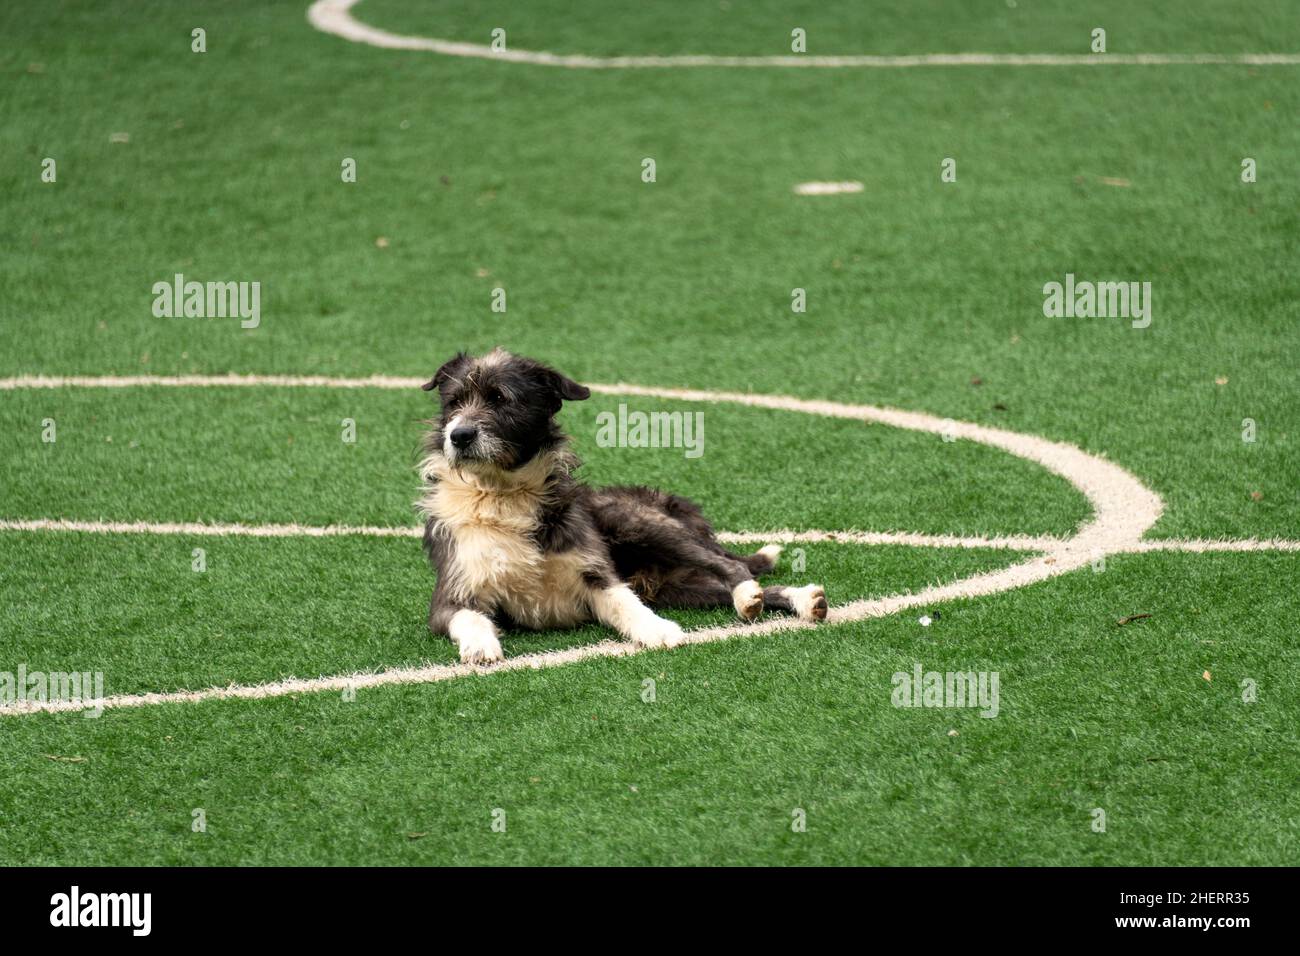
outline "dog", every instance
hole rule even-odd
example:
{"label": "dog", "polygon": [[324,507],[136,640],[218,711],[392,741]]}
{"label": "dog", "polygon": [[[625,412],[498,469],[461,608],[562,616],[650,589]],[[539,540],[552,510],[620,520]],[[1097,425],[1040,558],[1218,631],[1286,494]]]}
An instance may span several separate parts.
{"label": "dog", "polygon": [[641,648],[674,647],[685,638],[680,625],[655,613],[659,608],[733,607],[742,620],[753,621],[766,609],[790,612],[810,621],[824,620],[828,607],[823,587],[761,586],[755,578],[773,570],[781,549],[772,544],[744,557],[723,549],[698,505],[686,498],[641,486],[590,487],[573,475],[580,463],[555,418],[565,402],[587,400],[590,390],[542,363],[498,349],[477,358],[462,352],[446,362],[422,388],[439,393],[440,415],[426,436],[419,472],[424,488],[416,507],[424,520],[423,545],[436,576],[427,622],[432,633],[450,638],[464,663],[489,664],[502,660],[501,628],[568,628],[596,620]]}

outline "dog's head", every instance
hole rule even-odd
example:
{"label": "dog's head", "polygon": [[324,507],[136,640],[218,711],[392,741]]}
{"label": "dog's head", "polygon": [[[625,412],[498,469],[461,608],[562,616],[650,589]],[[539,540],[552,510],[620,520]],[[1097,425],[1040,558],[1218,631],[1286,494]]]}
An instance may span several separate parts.
{"label": "dog's head", "polygon": [[561,444],[565,439],[554,419],[564,400],[581,400],[590,397],[590,390],[535,360],[514,355],[499,348],[479,358],[460,353],[442,366],[422,388],[427,391],[438,390],[442,413],[430,438],[431,451],[439,451],[453,467],[483,471],[516,469],[534,459],[540,453]]}

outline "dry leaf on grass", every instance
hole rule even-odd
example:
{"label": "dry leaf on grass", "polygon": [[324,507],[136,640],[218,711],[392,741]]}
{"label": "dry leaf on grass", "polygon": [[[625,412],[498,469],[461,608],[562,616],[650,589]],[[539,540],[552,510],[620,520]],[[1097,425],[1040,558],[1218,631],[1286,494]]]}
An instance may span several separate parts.
{"label": "dry leaf on grass", "polygon": [[1130,615],[1121,618],[1116,621],[1117,626],[1123,626],[1135,621],[1149,618],[1153,615],[1149,613],[1140,613],[1136,614]]}

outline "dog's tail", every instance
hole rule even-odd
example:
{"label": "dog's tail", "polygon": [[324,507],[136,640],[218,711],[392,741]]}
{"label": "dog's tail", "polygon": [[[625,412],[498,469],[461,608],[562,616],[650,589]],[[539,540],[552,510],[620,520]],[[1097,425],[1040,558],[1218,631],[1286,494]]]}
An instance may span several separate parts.
{"label": "dog's tail", "polygon": [[775,568],[777,560],[783,549],[781,545],[767,545],[751,555],[743,556],[741,559],[756,577],[770,572]]}

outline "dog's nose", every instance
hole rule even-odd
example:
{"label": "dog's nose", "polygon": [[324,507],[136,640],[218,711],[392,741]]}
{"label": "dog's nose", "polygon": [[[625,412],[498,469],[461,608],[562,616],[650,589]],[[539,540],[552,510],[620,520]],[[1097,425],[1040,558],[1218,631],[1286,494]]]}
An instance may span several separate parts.
{"label": "dog's nose", "polygon": [[452,444],[455,448],[462,449],[466,448],[474,442],[477,436],[477,427],[461,425],[453,429],[450,434],[450,439]]}

